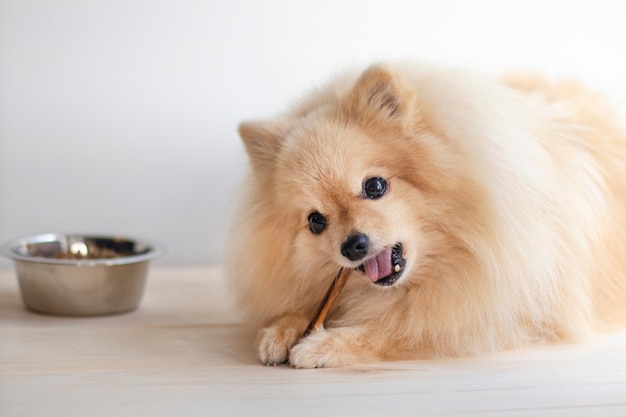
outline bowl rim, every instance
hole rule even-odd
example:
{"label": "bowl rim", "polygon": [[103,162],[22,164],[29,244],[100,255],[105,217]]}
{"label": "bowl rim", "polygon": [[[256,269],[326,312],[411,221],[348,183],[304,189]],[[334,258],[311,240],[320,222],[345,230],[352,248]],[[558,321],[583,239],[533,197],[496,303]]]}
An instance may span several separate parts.
{"label": "bowl rim", "polygon": [[[167,251],[166,247],[159,242],[149,239],[142,239],[120,234],[96,233],[61,233],[52,232],[25,236],[13,239],[1,245],[0,246],[0,254],[13,260],[31,263],[63,265],[74,266],[91,266],[102,265],[106,266],[123,265],[147,261],[165,255]],[[16,247],[23,246],[28,243],[39,243],[52,242],[70,237],[76,237],[92,239],[96,238],[101,239],[117,239],[130,241],[140,244],[149,248],[147,252],[142,253],[135,255],[124,256],[113,258],[91,259],[60,259],[41,256],[29,256],[21,255],[15,251]]]}

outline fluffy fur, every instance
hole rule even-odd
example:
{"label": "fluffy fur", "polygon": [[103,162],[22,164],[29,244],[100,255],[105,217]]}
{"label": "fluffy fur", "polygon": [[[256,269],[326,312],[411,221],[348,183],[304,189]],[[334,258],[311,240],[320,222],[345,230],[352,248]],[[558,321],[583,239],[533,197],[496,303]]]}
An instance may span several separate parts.
{"label": "fluffy fur", "polygon": [[[626,325],[626,136],[613,113],[598,97],[572,82],[553,83],[541,77],[511,76],[500,81],[427,65],[383,64],[335,80],[309,96],[291,110],[271,120],[242,123],[239,130],[252,165],[230,243],[229,279],[250,322],[260,327],[256,343],[260,361],[268,365],[288,361],[294,367],[328,367],[383,360],[469,355],[517,347],[533,343],[579,340],[600,331],[616,329]],[[399,281],[382,288],[357,269],[344,289],[324,329],[299,339],[339,266],[354,268],[399,241],[406,264]],[[342,244],[356,231],[368,235],[370,244],[365,260],[351,261],[341,253]],[[387,180],[388,191],[379,199],[364,198],[362,187],[365,179],[378,176]],[[307,217],[316,210],[328,220],[322,233],[312,234]]]}

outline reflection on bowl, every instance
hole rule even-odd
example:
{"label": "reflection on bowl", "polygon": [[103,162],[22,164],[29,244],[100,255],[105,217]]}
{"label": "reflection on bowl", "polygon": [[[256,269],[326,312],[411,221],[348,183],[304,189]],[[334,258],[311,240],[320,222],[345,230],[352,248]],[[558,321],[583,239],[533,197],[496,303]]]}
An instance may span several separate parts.
{"label": "reflection on bowl", "polygon": [[101,315],[127,312],[136,309],[142,297],[148,271],[149,261],[165,253],[164,247],[157,243],[123,237],[90,235],[49,233],[20,238],[5,244],[0,250],[6,256],[14,261],[22,298],[26,307],[37,312],[62,315]]}

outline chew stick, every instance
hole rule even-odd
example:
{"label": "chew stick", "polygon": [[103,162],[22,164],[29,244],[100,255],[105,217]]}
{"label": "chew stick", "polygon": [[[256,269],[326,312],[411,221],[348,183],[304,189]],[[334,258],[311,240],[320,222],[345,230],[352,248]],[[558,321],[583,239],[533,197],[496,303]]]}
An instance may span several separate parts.
{"label": "chew stick", "polygon": [[322,327],[326,317],[331,309],[352,272],[352,268],[340,268],[336,276],[332,282],[326,294],[322,300],[312,320],[309,324],[302,337],[306,337],[312,332],[317,330]]}

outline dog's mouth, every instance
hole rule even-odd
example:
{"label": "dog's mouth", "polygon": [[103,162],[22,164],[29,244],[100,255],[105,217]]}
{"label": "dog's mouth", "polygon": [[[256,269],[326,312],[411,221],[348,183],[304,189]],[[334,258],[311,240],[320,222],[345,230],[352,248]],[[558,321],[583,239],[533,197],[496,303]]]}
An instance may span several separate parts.
{"label": "dog's mouth", "polygon": [[392,247],[388,247],[384,249],[375,256],[367,260],[361,265],[357,269],[365,273],[371,280],[375,284],[381,286],[390,286],[396,283],[403,273],[406,261],[403,257],[403,247],[401,243],[397,243]]}

